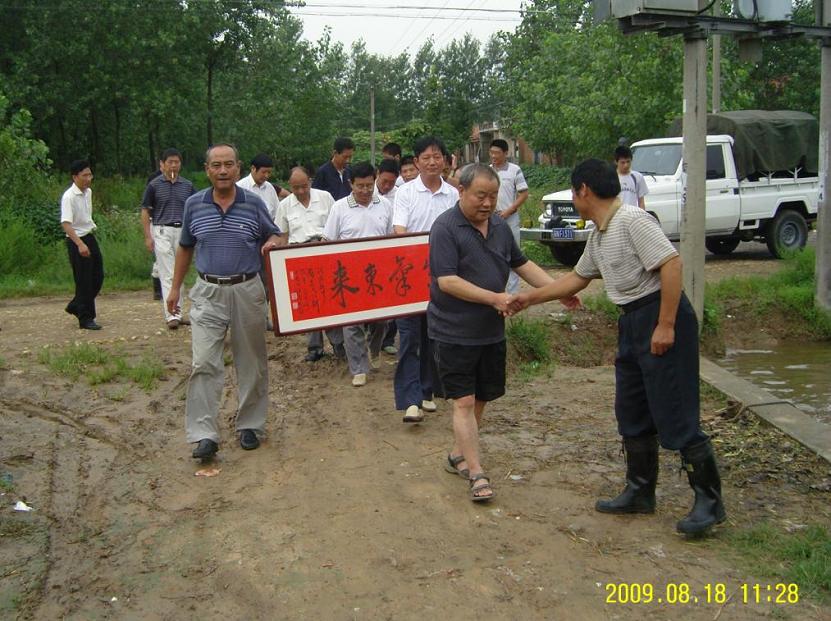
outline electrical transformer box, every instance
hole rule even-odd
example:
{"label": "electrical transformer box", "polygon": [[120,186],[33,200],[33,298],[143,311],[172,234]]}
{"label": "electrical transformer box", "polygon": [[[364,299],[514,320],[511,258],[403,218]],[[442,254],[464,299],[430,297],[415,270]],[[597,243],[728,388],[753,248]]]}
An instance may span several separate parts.
{"label": "electrical transformer box", "polygon": [[707,0],[610,0],[611,4],[611,13],[614,18],[623,18],[632,16],[641,13],[663,13],[687,15],[694,15],[706,7],[708,3]]}

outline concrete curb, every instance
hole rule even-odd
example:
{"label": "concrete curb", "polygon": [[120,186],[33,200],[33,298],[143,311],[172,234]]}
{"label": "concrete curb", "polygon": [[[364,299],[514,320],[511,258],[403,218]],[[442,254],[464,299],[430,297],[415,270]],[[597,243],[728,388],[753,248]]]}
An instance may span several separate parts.
{"label": "concrete curb", "polygon": [[831,426],[817,421],[793,405],[782,400],[748,381],[739,378],[706,358],[700,357],[700,378],[732,399],[742,403],[743,407],[748,409],[816,453],[827,461],[831,463]]}

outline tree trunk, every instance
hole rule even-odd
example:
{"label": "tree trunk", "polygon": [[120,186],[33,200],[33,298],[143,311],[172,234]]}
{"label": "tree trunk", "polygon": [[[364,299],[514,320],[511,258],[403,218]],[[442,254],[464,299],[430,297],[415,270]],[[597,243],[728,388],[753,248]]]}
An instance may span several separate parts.
{"label": "tree trunk", "polygon": [[90,149],[91,153],[90,154],[91,164],[96,167],[100,160],[100,149],[97,122],[97,115],[94,108],[90,110]]}
{"label": "tree trunk", "polygon": [[120,135],[121,129],[121,117],[118,102],[113,101],[113,105],[115,121],[115,134],[114,138],[115,144],[115,153],[116,169],[119,173],[123,173],[122,169],[121,160]]}
{"label": "tree trunk", "polygon": [[208,74],[207,72],[207,146],[213,145],[213,82],[214,64],[210,59],[207,65]]}

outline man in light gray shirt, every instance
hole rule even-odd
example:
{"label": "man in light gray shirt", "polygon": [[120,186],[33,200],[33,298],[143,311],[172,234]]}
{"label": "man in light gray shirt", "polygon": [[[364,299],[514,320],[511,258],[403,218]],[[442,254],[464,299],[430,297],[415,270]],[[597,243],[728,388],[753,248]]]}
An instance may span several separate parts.
{"label": "man in light gray shirt", "polygon": [[[520,224],[519,209],[528,198],[528,186],[520,167],[507,161],[509,147],[507,141],[500,139],[494,139],[491,144],[489,151],[492,167],[497,173],[500,179],[498,200],[496,212],[508,223],[518,247],[520,245]],[[508,279],[506,290],[510,293],[516,293],[519,289],[519,276],[512,270]]]}

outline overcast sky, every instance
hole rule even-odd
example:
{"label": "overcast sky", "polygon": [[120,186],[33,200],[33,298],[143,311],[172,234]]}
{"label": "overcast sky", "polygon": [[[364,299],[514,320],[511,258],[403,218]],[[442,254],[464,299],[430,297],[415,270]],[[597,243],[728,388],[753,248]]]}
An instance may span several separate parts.
{"label": "overcast sky", "polygon": [[343,43],[347,51],[353,42],[363,38],[369,52],[384,55],[396,55],[406,51],[413,53],[418,50],[422,43],[432,36],[437,47],[442,48],[454,39],[463,37],[467,31],[485,43],[491,34],[500,30],[512,31],[519,25],[521,0],[378,0],[353,0],[349,2],[339,2],[335,0],[307,0],[305,8],[291,8],[290,12],[304,21],[304,37],[312,42],[319,38],[327,25],[332,29],[332,39]]}

